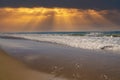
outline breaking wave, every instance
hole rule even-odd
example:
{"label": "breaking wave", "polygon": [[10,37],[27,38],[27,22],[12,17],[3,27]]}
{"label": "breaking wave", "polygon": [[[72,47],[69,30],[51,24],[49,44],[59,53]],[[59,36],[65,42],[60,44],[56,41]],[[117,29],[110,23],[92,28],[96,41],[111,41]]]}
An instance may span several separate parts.
{"label": "breaking wave", "polygon": [[[20,39],[24,39],[38,41],[49,42],[54,43],[61,44],[73,47],[86,49],[97,50],[95,49],[107,50],[120,51],[120,37],[116,37],[104,36],[101,37],[100,35],[103,35],[100,33],[91,33],[91,34],[84,36],[76,36],[72,35],[71,37],[71,35],[59,34],[4,34],[0,35],[1,38],[5,38]],[[93,36],[94,35],[96,36]]]}

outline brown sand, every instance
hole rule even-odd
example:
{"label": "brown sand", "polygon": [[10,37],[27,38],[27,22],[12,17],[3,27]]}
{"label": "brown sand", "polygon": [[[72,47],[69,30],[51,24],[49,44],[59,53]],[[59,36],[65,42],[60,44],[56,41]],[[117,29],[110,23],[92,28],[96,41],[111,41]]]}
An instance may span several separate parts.
{"label": "brown sand", "polygon": [[[0,56],[0,69],[1,67],[0,75],[0,80],[64,80],[62,79],[57,79],[55,77],[65,77],[66,78],[69,80],[120,80],[120,55],[118,53],[110,51],[96,51],[86,50],[69,47],[47,43],[31,41],[23,40],[11,40],[3,39],[5,40],[0,40],[0,44],[3,49],[9,53],[6,53],[17,59],[25,63],[25,64],[25,65],[14,59],[7,55],[1,53]],[[26,64],[29,68],[28,68],[25,66]],[[28,69],[30,68],[32,68],[33,70]],[[48,73],[46,74],[44,74],[44,73]],[[52,74],[50,75],[47,75],[49,74]],[[54,75],[56,76],[54,77],[55,76],[51,76]],[[2,68],[1,65],[3,66]],[[37,71],[32,71],[35,70]],[[40,72],[45,72],[43,73]],[[2,59],[1,57],[2,55]]]}
{"label": "brown sand", "polygon": [[35,71],[32,70],[26,67],[25,65],[18,61],[14,59],[8,55],[2,50],[0,48],[0,80],[55,80],[53,79],[58,80],[65,80],[63,79],[57,78],[59,79],[56,78],[52,75],[47,74]]}

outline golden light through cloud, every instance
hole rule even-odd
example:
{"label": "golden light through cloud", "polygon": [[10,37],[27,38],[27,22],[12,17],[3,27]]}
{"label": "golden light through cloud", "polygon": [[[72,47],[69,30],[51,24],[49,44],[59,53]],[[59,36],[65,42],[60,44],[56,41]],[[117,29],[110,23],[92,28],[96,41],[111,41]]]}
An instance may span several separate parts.
{"label": "golden light through cloud", "polygon": [[22,8],[0,8],[0,26],[1,30],[0,31],[56,31],[61,30],[65,31],[82,30],[96,29],[97,27],[94,26],[101,24],[99,25],[111,25],[115,27],[117,26],[109,20],[102,16],[105,14],[107,14],[107,11],[98,11],[90,9],[86,10],[79,9],[75,9],[59,8],[45,8],[41,7],[29,8],[20,7]]}

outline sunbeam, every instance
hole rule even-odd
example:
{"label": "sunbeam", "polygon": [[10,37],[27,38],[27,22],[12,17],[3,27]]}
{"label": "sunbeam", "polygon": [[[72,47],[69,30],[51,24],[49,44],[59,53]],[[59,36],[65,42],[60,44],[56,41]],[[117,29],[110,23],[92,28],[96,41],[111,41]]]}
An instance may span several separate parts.
{"label": "sunbeam", "polygon": [[22,8],[0,8],[0,21],[1,31],[50,31],[48,30],[54,31],[61,30],[65,31],[80,30],[89,29],[87,30],[101,28],[101,29],[106,27],[103,26],[110,26],[118,28],[116,27],[119,27],[108,19],[103,16],[104,14],[108,14],[108,11],[106,10],[99,10],[99,11],[91,9],[84,10],[82,9],[62,8],[45,8],[41,7],[29,8],[20,7]]}

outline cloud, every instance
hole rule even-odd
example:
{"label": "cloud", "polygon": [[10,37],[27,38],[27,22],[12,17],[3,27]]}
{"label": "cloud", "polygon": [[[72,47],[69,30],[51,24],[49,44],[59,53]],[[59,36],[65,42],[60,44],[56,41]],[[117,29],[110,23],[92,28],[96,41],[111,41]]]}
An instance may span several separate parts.
{"label": "cloud", "polygon": [[105,10],[106,9],[120,9],[119,0],[16,0],[18,1],[14,0],[1,0],[0,3],[0,7],[59,7],[64,8],[62,7],[67,8],[71,8],[86,9],[101,9],[99,10],[103,9]]}
{"label": "cloud", "polygon": [[25,7],[17,8],[11,8],[8,7],[4,8],[0,8],[0,31],[72,31],[81,30],[79,31],[85,30],[83,31],[90,30],[120,30],[120,22],[119,24],[120,18],[120,11],[118,10],[103,10],[85,9],[86,10],[82,9],[66,8],[49,8],[39,7],[29,8]]}
{"label": "cloud", "polygon": [[113,11],[108,11],[107,14],[103,15],[103,16],[107,18],[112,22],[115,24],[120,25],[120,10],[111,10]]}

